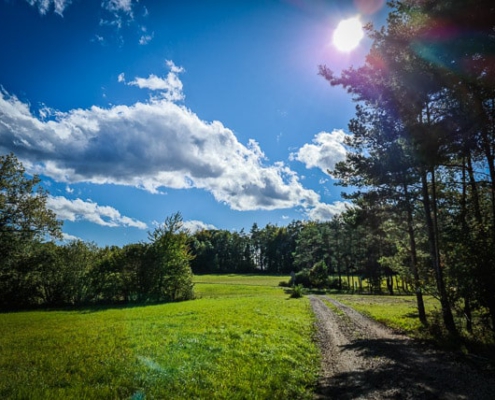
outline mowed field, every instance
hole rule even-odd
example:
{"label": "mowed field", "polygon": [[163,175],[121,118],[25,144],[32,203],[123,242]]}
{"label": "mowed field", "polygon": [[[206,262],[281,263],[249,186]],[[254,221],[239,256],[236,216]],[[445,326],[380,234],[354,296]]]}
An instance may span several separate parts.
{"label": "mowed field", "polygon": [[311,398],[320,365],[319,353],[314,339],[314,318],[307,298],[291,299],[277,283],[289,277],[222,275],[195,276],[197,300],[168,304],[128,307],[90,308],[81,310],[17,312],[0,314],[0,398],[19,399],[293,399]]}

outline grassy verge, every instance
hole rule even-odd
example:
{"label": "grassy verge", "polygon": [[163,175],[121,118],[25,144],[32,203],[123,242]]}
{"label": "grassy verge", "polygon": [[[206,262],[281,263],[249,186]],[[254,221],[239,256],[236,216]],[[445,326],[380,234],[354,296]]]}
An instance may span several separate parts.
{"label": "grassy verge", "polygon": [[311,397],[311,388],[315,382],[319,365],[318,351],[312,339],[313,327],[308,299],[289,299],[282,289],[261,283],[257,285],[243,285],[233,276],[232,281],[214,284],[214,278],[208,283],[197,283],[196,290],[201,299],[187,302],[139,307],[0,314],[0,397],[18,399],[72,398],[79,399],[237,399],[295,399]]}
{"label": "grassy verge", "polygon": [[[416,304],[416,300],[414,296],[381,296],[332,294],[332,297],[366,315],[386,325],[414,336],[418,336],[422,331],[422,327],[418,317]],[[434,311],[437,306],[437,300],[428,296],[424,296],[427,313]]]}
{"label": "grassy verge", "polygon": [[402,331],[414,338],[429,342],[439,347],[462,352],[466,354],[476,356],[470,360],[476,363],[479,368],[489,370],[492,374],[495,369],[495,344],[492,334],[478,325],[473,332],[469,333],[463,327],[464,321],[457,315],[456,323],[460,332],[460,338],[451,338],[442,326],[439,301],[430,296],[424,296],[425,305],[429,327],[423,327],[419,320],[416,305],[416,300],[414,296],[374,296],[331,294],[334,298],[364,314],[392,328]]}

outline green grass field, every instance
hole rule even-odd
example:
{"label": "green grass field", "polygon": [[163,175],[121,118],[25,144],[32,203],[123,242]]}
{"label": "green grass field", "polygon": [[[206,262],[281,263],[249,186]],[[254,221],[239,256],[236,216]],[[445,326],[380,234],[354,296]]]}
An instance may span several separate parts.
{"label": "green grass field", "polygon": [[318,350],[313,340],[314,326],[308,298],[292,299],[277,285],[284,277],[226,276],[196,276],[197,301],[138,307],[102,308],[66,311],[38,311],[0,314],[0,398],[21,399],[293,399],[311,398],[319,367]]}

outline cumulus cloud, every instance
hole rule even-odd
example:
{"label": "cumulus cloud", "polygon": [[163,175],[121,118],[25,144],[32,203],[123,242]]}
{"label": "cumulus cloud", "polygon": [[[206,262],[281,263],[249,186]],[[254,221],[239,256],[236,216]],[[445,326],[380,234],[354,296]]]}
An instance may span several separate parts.
{"label": "cumulus cloud", "polygon": [[65,9],[71,4],[72,0],[26,0],[30,5],[35,7],[39,10],[40,14],[45,15],[53,7],[54,12],[62,16]]}
{"label": "cumulus cloud", "polygon": [[188,221],[184,221],[183,224],[182,228],[188,231],[193,234],[200,231],[205,230],[214,230],[218,229],[213,225],[211,224],[207,224],[201,221],[195,220],[190,220]]}
{"label": "cumulus cloud", "polygon": [[331,220],[334,216],[342,213],[354,206],[352,203],[340,201],[338,201],[332,204],[318,203],[312,208],[307,211],[307,215],[308,219],[316,221],[327,221]]}
{"label": "cumulus cloud", "polygon": [[82,241],[84,240],[79,237],[65,233],[63,231],[62,236],[62,241],[65,242],[78,241]]}
{"label": "cumulus cloud", "polygon": [[70,200],[62,196],[49,196],[47,199],[47,207],[56,213],[58,219],[71,221],[82,220],[86,220],[102,226],[113,227],[117,227],[121,226],[128,227],[134,227],[140,229],[147,229],[147,225],[140,221],[121,215],[119,211],[112,207],[108,206],[101,206],[91,201],[84,201],[80,199]]}
{"label": "cumulus cloud", "polygon": [[346,136],[348,136],[343,130],[335,130],[331,133],[325,132],[321,132],[316,135],[313,140],[313,144],[306,144],[295,153],[291,153],[290,159],[299,161],[305,164],[307,168],[313,168],[315,167],[320,169],[327,174],[329,170],[333,170],[336,163],[345,160],[346,154],[346,150],[343,143]]}
{"label": "cumulus cloud", "polygon": [[[200,119],[193,111],[171,100],[181,98],[182,84],[176,75],[183,70],[168,61],[170,72],[166,78],[133,80],[137,86],[154,90],[159,94],[144,102],[137,102],[131,105],[117,105],[106,108],[94,106],[88,109],[75,109],[65,112],[51,110],[43,120],[31,113],[30,106],[2,89],[0,93],[0,152],[13,152],[21,159],[30,172],[47,176],[64,183],[86,182],[98,184],[116,184],[132,186],[156,193],[162,188],[184,189],[197,188],[210,192],[216,200],[235,210],[267,210],[302,207],[306,210],[320,206],[320,196],[312,190],[304,188],[295,172],[281,161],[267,166],[265,155],[253,139],[245,145],[239,142],[233,132],[218,121],[207,122]],[[68,219],[84,215],[98,223],[132,225],[132,220],[114,214],[114,210],[102,208],[93,203],[67,202],[58,212],[65,211],[76,205],[87,207],[86,212],[63,214]],[[118,80],[125,83],[125,77],[121,73]],[[64,202],[60,198],[56,204]]]}

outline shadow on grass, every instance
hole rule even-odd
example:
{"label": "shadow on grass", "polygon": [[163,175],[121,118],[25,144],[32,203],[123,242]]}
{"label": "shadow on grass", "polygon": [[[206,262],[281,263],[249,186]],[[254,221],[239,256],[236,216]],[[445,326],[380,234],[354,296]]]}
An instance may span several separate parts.
{"label": "shadow on grass", "polygon": [[340,373],[321,382],[317,392],[318,399],[348,399],[365,398],[400,399],[493,399],[495,391],[495,380],[492,375],[479,371],[465,356],[419,348],[409,340],[396,340],[374,339],[372,340],[356,340],[345,346],[341,347],[342,352],[351,351],[356,353],[365,359],[366,369],[356,370]]}
{"label": "shadow on grass", "polygon": [[83,314],[100,312],[109,310],[130,309],[134,308],[155,306],[172,303],[170,302],[125,302],[120,303],[112,303],[92,304],[72,305],[50,306],[42,305],[44,306],[35,306],[12,308],[4,309],[0,309],[0,314],[31,312],[39,311],[42,312],[78,312]]}

